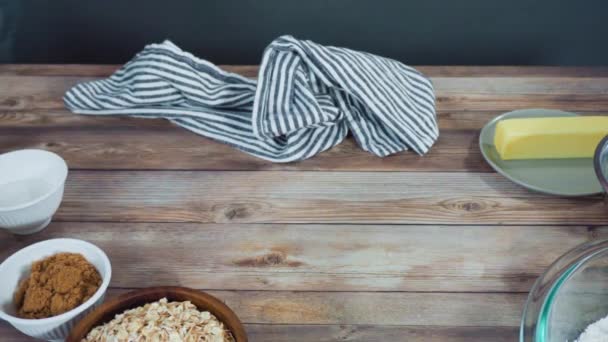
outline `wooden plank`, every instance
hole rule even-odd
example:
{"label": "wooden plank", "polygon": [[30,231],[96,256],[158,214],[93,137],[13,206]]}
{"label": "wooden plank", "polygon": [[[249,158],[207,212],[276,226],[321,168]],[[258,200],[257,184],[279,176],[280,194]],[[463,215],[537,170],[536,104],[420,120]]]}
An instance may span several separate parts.
{"label": "wooden plank", "polygon": [[307,342],[314,341],[323,342],[346,341],[356,342],[385,341],[430,342],[443,342],[447,341],[454,342],[514,342],[518,337],[519,328],[513,327],[445,327],[423,326],[390,326],[368,325],[272,325],[250,324],[245,326],[251,341],[278,342]]}
{"label": "wooden plank", "polygon": [[[602,77],[608,76],[608,67],[538,66],[414,66],[420,71],[431,77],[461,77],[465,76],[488,77]],[[122,65],[102,65],[54,64],[0,64],[0,75],[30,76],[76,76],[107,77]],[[248,77],[256,77],[258,72],[258,66],[252,65],[220,65],[220,67],[231,72],[235,72]]]}
{"label": "wooden plank", "polygon": [[[517,339],[518,331],[517,327],[446,327],[424,326],[391,326],[369,325],[310,325],[244,324],[250,342],[307,342],[314,341],[323,342],[346,341],[356,342],[385,341],[432,342],[442,342],[446,341],[457,342],[511,342]],[[11,327],[5,322],[0,322],[0,334],[5,342],[31,342],[38,341],[22,334]]]}
{"label": "wooden plank", "polygon": [[[277,291],[215,291],[206,291],[219,298],[232,308],[242,321],[249,324],[345,324],[368,325],[411,325],[446,326],[515,327],[519,325],[521,313],[527,295],[508,293],[422,293],[400,292],[303,292]],[[111,290],[110,297],[126,290]]]}
{"label": "wooden plank", "polygon": [[[150,119],[132,118],[125,116],[102,116],[73,114],[66,109],[53,109],[55,110],[9,111],[11,110],[0,111],[0,129],[15,129],[36,128],[53,129],[62,128],[95,129],[110,128],[114,129],[127,128],[150,129],[170,129],[176,127],[168,121],[161,119]],[[503,112],[495,111],[455,111],[438,113],[438,125],[441,130],[477,130],[483,127],[487,122]],[[597,115],[597,112],[576,111],[583,115]]]}
{"label": "wooden plank", "polygon": [[[518,327],[522,308],[527,294],[499,293],[423,293],[401,292],[301,292],[279,291],[212,291],[207,292],[225,302],[245,324],[296,324],[301,325],[324,324],[441,326],[446,327],[470,326],[489,327]],[[108,299],[128,290],[111,288],[106,295]]]}
{"label": "wooden plank", "polygon": [[391,172],[385,173],[363,172],[285,172],[265,171],[261,172],[117,171],[74,171],[69,175],[63,203],[55,218],[60,221],[196,222],[209,223],[243,222],[254,223],[305,223],[488,224],[588,224],[603,225],[608,223],[608,211],[601,197],[563,198],[531,192],[496,174],[488,173],[461,173],[427,172],[407,173]]}
{"label": "wooden plank", "polygon": [[[445,112],[439,114],[440,138],[427,155],[421,157],[408,151],[384,158],[379,158],[360,149],[351,137],[334,148],[305,161],[285,164],[273,163],[248,155],[226,145],[207,139],[175,126],[164,120],[148,120],[120,117],[103,117],[75,115],[66,111],[36,112],[0,112],[0,153],[27,148],[34,148],[52,151],[61,155],[73,169],[179,170],[264,170],[341,171],[453,171],[488,172],[493,171],[483,159],[477,145],[479,129],[500,112]],[[583,115],[596,114],[592,112],[582,112]]]}
{"label": "wooden plank", "polygon": [[591,229],[586,227],[452,226],[286,225],[264,225],[230,224],[225,225],[94,223],[56,223],[37,235],[26,236],[0,235],[0,261],[33,242],[55,238],[68,237],[91,241],[107,253],[114,267],[112,286],[127,288],[142,286],[181,285],[196,288],[244,290],[377,291],[416,291],[526,292],[548,265],[568,250],[591,239],[608,238],[608,227]]}
{"label": "wooden plank", "polygon": [[491,110],[497,110],[508,111],[520,109],[537,108],[555,109],[559,110],[576,112],[577,111],[596,111],[605,114],[608,110],[608,96],[596,94],[585,95],[551,94],[526,94],[506,95],[502,96],[493,94],[458,94],[444,95],[437,93],[437,111],[449,110],[454,111],[467,111],[476,110],[480,111]]}
{"label": "wooden plank", "polygon": [[0,76],[0,110],[21,110],[44,109],[59,109],[64,108],[62,97],[67,90],[78,82],[89,81],[97,78],[89,77],[50,77],[28,76]]}
{"label": "wooden plank", "polygon": [[114,129],[137,128],[141,130],[150,129],[171,129],[175,126],[166,120],[160,119],[144,119],[132,118],[124,116],[101,116],[81,115],[72,113],[65,109],[47,110],[19,111],[0,111],[0,129],[4,131],[19,129],[33,129],[37,128],[46,130],[51,129],[66,128],[85,130],[94,128],[98,129]]}
{"label": "wooden plank", "polygon": [[46,128],[25,129],[13,128],[0,128],[0,153],[27,148],[45,149],[60,154],[72,169],[136,169],[140,170],[153,169],[176,170],[317,170],[372,171],[431,171],[435,170],[452,171],[461,171],[465,170],[485,172],[491,171],[490,166],[484,162],[477,145],[478,133],[472,130],[445,130],[433,148],[426,156],[420,156],[408,150],[382,159],[359,148],[352,137],[331,149],[305,161],[293,163],[272,163],[252,156],[237,150],[232,147],[200,136],[177,127],[166,125],[159,125],[159,127],[126,128]]}
{"label": "wooden plank", "polygon": [[[60,154],[68,163],[72,169],[187,170],[276,170],[357,171],[455,171],[488,172],[493,171],[482,157],[477,144],[479,129],[500,112],[445,112],[439,114],[440,138],[427,155],[421,157],[408,151],[384,158],[379,158],[360,149],[351,137],[334,148],[306,161],[285,164],[273,163],[253,157],[228,146],[194,134],[163,120],[149,120],[121,117],[103,117],[75,115],[66,111],[36,112],[13,112],[0,112],[0,153],[26,148],[44,149]],[[598,114],[593,112],[582,112],[583,115]]]}
{"label": "wooden plank", "polygon": [[45,149],[59,154],[66,159],[72,169],[127,169],[220,170],[329,170],[362,171],[431,171],[435,170],[452,171],[472,171],[487,172],[492,170],[483,160],[477,145],[478,134],[477,130],[499,112],[447,112],[439,114],[439,124],[442,132],[438,141],[428,154],[422,157],[408,151],[385,158],[379,158],[360,149],[351,137],[340,145],[313,158],[302,162],[283,164],[271,163],[248,155],[223,144],[201,137],[171,124],[164,120],[146,120],[122,117],[104,117],[77,115],[64,111],[28,112],[18,111],[0,113],[0,153],[26,148]]}
{"label": "wooden plank", "polygon": [[[608,111],[608,77],[432,77],[436,94],[438,111],[480,110],[505,111],[523,108],[536,108],[541,107],[577,111]],[[47,109],[59,109],[64,108],[62,97],[65,91],[77,83],[94,79],[94,77],[72,76],[0,76],[0,110],[5,111]]]}

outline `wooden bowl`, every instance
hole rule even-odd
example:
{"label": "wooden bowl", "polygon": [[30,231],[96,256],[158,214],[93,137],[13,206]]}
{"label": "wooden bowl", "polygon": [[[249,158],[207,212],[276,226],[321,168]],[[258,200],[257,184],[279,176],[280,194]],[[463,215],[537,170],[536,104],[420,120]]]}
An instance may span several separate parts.
{"label": "wooden bowl", "polygon": [[65,342],[80,342],[94,328],[113,319],[116,314],[120,314],[126,310],[141,306],[161,299],[166,298],[170,301],[189,301],[193,304],[200,310],[208,311],[215,316],[222,322],[233,335],[237,342],[247,342],[247,338],[245,330],[242,324],[234,312],[222,302],[213,296],[197,290],[181,287],[152,287],[137,290],[121,295],[106,302],[90,313],[75,325],[70,334],[67,338]]}

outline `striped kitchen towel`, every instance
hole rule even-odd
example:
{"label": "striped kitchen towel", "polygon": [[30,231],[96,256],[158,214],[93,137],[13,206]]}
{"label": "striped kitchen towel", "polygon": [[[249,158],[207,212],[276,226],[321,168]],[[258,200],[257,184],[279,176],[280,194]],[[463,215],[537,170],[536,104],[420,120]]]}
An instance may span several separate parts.
{"label": "striped kitchen towel", "polygon": [[426,153],[438,137],[433,87],[430,81],[417,70],[393,60],[358,51],[322,45],[288,36],[282,36],[272,42],[265,50],[257,81],[224,71],[207,61],[199,59],[168,41],[149,45],[109,78],[78,84],[66,93],[64,99],[66,106],[75,113],[99,115],[126,115],[149,118],[163,118],[203,136],[228,144],[255,156],[275,162],[287,162],[306,159],[339,144],[350,131],[361,148],[378,156],[384,156],[410,148],[420,155]]}

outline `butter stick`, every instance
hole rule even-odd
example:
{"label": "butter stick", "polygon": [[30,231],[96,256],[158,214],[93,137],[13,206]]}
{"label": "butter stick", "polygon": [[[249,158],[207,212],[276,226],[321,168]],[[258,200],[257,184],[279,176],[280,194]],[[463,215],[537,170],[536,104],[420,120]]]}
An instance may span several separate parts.
{"label": "butter stick", "polygon": [[558,117],[507,119],[497,122],[494,140],[495,146],[502,160],[528,159],[593,158],[595,149],[602,138],[608,134],[608,116],[575,116],[571,117]]}

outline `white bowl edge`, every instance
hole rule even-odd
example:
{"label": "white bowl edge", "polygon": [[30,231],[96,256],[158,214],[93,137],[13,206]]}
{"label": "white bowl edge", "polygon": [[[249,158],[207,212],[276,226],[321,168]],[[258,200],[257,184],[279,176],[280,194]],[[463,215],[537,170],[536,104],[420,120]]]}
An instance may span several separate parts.
{"label": "white bowl edge", "polygon": [[34,205],[43,201],[48,198],[54,194],[65,184],[67,177],[69,169],[67,163],[62,157],[55,153],[49,151],[38,149],[24,149],[3,153],[5,154],[0,154],[0,158],[4,157],[8,157],[12,155],[24,153],[33,153],[31,152],[46,154],[54,158],[60,163],[61,167],[61,171],[60,181],[51,188],[48,192],[41,196],[28,202],[12,206],[4,207],[0,207],[0,213],[5,212],[9,212],[18,210],[26,208]]}

